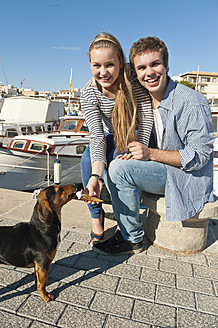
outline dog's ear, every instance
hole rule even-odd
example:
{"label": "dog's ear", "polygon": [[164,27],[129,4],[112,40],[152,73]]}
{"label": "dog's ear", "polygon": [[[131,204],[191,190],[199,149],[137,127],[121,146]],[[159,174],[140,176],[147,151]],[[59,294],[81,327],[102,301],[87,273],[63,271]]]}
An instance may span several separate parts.
{"label": "dog's ear", "polygon": [[42,200],[39,204],[37,209],[40,220],[45,223],[49,225],[52,223],[53,219],[53,214],[49,204],[48,200]]}

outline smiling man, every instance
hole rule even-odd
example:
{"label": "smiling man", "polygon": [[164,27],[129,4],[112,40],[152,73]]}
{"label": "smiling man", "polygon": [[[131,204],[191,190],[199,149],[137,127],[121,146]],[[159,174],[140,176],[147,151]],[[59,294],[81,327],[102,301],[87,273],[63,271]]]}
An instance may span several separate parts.
{"label": "smiling man", "polygon": [[213,190],[213,148],[214,138],[211,111],[207,99],[199,93],[181,84],[174,82],[168,75],[168,51],[164,42],[155,37],[147,37],[139,40],[133,44],[130,53],[130,63],[136,74],[139,82],[149,92],[154,116],[154,123],[149,148],[137,141],[133,141],[128,145],[129,153],[122,155],[110,163],[109,170],[109,183],[114,211],[120,230],[110,239],[102,243],[97,244],[93,249],[97,252],[103,254],[112,255],[141,252],[144,232],[142,223],[139,218],[139,203],[138,191],[142,190],[146,192],[161,195],[165,194],[166,216],[166,221],[180,221],[188,219],[201,211],[205,203],[214,201]]}

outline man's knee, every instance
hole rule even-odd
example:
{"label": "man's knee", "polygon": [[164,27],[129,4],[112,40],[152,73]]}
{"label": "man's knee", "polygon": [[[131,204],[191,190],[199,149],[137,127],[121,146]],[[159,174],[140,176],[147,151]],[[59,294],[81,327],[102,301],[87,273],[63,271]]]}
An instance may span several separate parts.
{"label": "man's knee", "polygon": [[123,165],[123,161],[119,159],[116,159],[112,161],[111,162],[108,169],[108,173],[110,178],[113,183],[117,183],[116,182],[120,175],[122,170]]}

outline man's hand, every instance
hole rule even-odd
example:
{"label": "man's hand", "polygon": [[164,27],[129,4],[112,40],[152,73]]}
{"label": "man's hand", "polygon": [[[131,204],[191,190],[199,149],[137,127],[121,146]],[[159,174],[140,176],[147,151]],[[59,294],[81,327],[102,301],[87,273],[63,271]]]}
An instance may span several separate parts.
{"label": "man's hand", "polygon": [[148,147],[141,143],[136,141],[134,141],[130,143],[129,142],[128,147],[129,151],[131,155],[131,158],[134,159],[146,161],[150,160],[150,149]]}
{"label": "man's hand", "polygon": [[129,151],[129,153],[122,154],[115,157],[123,160],[135,159],[147,161],[150,160],[150,149],[141,143],[136,141],[132,141],[134,142],[129,143],[128,147]]}

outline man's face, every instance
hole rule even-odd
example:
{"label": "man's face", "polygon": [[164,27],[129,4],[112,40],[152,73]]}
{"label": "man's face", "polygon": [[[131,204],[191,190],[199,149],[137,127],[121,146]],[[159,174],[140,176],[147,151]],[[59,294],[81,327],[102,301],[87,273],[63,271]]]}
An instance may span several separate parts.
{"label": "man's face", "polygon": [[165,67],[162,55],[160,52],[147,52],[140,55],[136,55],[134,58],[134,65],[137,77],[141,85],[147,89],[151,95],[159,100],[162,99],[166,89],[167,83],[168,83],[167,78],[168,67],[169,66]]}

